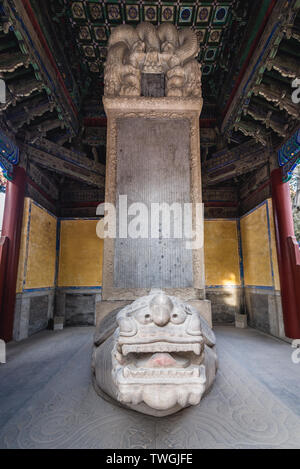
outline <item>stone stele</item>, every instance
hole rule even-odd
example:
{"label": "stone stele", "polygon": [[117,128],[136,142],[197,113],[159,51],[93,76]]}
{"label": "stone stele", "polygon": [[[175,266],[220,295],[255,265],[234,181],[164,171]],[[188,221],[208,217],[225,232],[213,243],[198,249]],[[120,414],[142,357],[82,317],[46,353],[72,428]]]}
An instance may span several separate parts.
{"label": "stone stele", "polygon": [[166,295],[162,290],[151,290],[149,295],[138,299],[129,305],[110,314],[99,325],[95,335],[92,365],[93,380],[96,391],[103,397],[110,397],[121,405],[145,414],[161,417],[175,413],[186,407],[199,404],[202,397],[211,387],[217,371],[217,356],[215,348],[215,336],[208,324],[192,306],[176,297]]}

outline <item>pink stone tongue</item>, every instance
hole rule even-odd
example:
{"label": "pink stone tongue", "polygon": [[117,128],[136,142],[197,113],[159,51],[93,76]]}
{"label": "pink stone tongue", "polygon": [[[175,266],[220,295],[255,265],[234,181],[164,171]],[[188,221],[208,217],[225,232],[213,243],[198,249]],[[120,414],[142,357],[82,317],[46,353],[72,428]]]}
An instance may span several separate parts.
{"label": "pink stone tongue", "polygon": [[175,359],[168,353],[155,353],[150,359],[147,364],[150,367],[173,367],[177,365],[177,363]]}

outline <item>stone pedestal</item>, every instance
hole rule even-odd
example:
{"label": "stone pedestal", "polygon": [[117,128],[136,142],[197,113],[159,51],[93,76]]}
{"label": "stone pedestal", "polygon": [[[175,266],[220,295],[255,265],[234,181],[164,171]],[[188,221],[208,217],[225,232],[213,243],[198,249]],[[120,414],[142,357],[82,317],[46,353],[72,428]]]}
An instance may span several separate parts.
{"label": "stone pedestal", "polygon": [[[202,98],[180,98],[164,97],[160,98],[138,97],[104,97],[103,101],[107,117],[107,149],[105,202],[116,205],[117,221],[117,239],[105,238],[104,243],[103,284],[102,304],[98,307],[97,322],[110,311],[149,293],[152,288],[161,288],[169,295],[177,296],[194,305],[211,325],[211,313],[210,302],[205,301],[205,283],[203,242],[195,249],[186,249],[187,239],[164,238],[131,239],[118,233],[120,219],[134,203],[143,203],[149,210],[152,203],[163,204],[192,204],[191,222],[199,237],[203,239],[203,210],[201,219],[196,228],[196,204],[202,203],[199,119],[203,103]],[[125,209],[120,200],[120,196],[127,196]]]}
{"label": "stone pedestal", "polygon": [[244,329],[247,328],[247,315],[245,314],[236,314],[235,317],[235,327],[238,328]]}
{"label": "stone pedestal", "polygon": [[64,326],[64,317],[62,316],[57,316],[53,318],[53,330],[55,331],[59,330],[63,330]]}

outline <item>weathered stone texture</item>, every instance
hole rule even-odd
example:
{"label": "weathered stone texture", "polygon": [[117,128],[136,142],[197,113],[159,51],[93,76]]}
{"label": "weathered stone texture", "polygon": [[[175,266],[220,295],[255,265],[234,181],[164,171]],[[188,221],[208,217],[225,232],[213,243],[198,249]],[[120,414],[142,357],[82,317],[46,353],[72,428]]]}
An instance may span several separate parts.
{"label": "weathered stone texture", "polygon": [[66,293],[65,314],[65,326],[84,325],[95,325],[95,294],[84,294],[80,293],[78,294]]}
{"label": "weathered stone texture", "polygon": [[39,331],[47,328],[48,324],[48,303],[49,299],[47,294],[42,296],[39,296],[31,298],[30,305],[29,325],[28,334],[29,336]]}

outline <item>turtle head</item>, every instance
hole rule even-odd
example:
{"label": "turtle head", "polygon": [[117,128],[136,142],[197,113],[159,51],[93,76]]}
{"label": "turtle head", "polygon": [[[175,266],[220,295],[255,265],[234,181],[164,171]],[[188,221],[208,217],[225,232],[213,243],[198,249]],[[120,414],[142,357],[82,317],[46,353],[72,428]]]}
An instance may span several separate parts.
{"label": "turtle head", "polygon": [[132,405],[144,404],[158,411],[165,411],[172,408],[198,404],[205,390],[206,378],[204,359],[206,346],[214,347],[215,343],[214,334],[196,309],[175,297],[168,296],[162,291],[153,290],[147,297],[140,298],[119,312],[117,318],[118,328],[115,335],[115,343],[112,353],[113,369],[112,376],[118,391],[118,399],[125,404]]}

